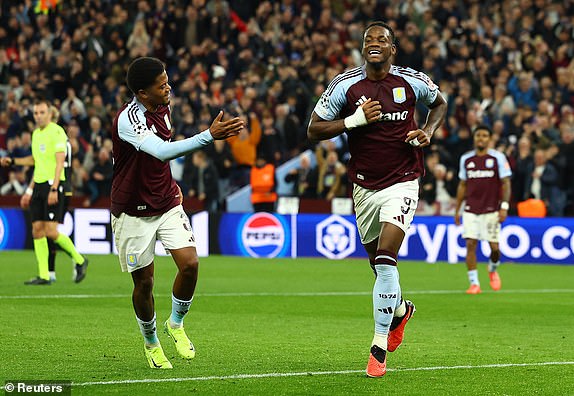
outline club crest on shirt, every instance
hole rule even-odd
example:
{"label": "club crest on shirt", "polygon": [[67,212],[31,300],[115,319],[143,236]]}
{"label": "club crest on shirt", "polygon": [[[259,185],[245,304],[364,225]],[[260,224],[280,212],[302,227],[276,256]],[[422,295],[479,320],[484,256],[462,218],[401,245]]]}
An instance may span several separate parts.
{"label": "club crest on shirt", "polygon": [[487,158],[485,162],[485,166],[488,168],[493,168],[494,166],[494,160],[491,158]]}
{"label": "club crest on shirt", "polygon": [[402,103],[406,101],[406,91],[404,87],[396,87],[398,88],[393,88],[392,93],[393,91],[393,99],[395,103]]}

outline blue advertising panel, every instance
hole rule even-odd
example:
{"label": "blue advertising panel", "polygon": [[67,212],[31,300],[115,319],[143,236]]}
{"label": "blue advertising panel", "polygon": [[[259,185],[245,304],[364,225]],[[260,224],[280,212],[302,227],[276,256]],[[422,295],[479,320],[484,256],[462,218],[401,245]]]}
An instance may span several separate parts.
{"label": "blue advertising panel", "polygon": [[218,231],[220,252],[225,255],[236,255],[256,257],[284,257],[292,255],[290,217],[276,214],[272,214],[264,212],[241,214],[230,213],[224,214],[221,218]]}
{"label": "blue advertising panel", "polygon": [[[316,214],[305,214],[286,216],[264,213],[254,214],[224,214],[219,225],[219,242],[222,254],[239,255],[257,257],[325,257],[333,259],[343,259],[349,257],[367,257],[359,238],[354,216],[347,216]],[[528,219],[511,217],[502,226],[499,242],[503,262],[574,264],[574,219],[567,218]],[[444,261],[452,263],[463,262],[466,254],[465,242],[462,236],[463,227],[454,225],[452,217],[428,216],[417,216],[409,229],[399,252],[399,258],[431,262]],[[480,242],[477,251],[478,261],[487,261],[490,253],[490,248],[487,242]]]}
{"label": "blue advertising panel", "polygon": [[297,216],[297,256],[304,257],[322,256],[334,259],[342,259],[348,257],[367,257],[366,253],[362,247],[356,225],[354,216],[327,215],[315,214],[301,214]]}
{"label": "blue advertising panel", "polygon": [[19,209],[0,209],[0,250],[9,250],[22,249],[25,247],[27,235],[27,226],[23,211]]}
{"label": "blue advertising panel", "polygon": [[[499,239],[499,245],[503,261],[523,263],[541,263],[574,264],[574,219],[566,218],[555,218],[533,219],[510,217],[503,224]],[[406,234],[399,256],[415,260],[424,260],[428,262],[445,261],[452,263],[464,261],[466,253],[465,242],[462,236],[463,227],[454,225],[451,217],[428,217],[418,216]],[[478,246],[476,258],[480,261],[487,261],[490,254],[490,248],[488,242],[481,241]]]}

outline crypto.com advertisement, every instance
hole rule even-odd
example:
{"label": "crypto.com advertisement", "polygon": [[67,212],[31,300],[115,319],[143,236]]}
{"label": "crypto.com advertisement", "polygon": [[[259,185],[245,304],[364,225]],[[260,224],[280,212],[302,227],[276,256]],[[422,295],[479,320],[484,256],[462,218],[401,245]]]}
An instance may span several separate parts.
{"label": "crypto.com advertisement", "polygon": [[[325,257],[333,259],[343,259],[349,257],[366,257],[366,253],[361,245],[354,216],[300,214],[296,215],[281,215],[265,213],[251,213],[247,214],[223,214],[219,223],[219,253],[223,254],[259,257]],[[574,264],[574,219],[559,219],[555,218],[537,219],[510,218],[503,224],[499,242],[504,261],[522,263],[541,263]],[[410,260],[421,260],[429,262],[444,261],[455,263],[463,261],[466,253],[465,242],[462,237],[462,226],[456,226],[451,217],[428,217],[418,216],[408,230],[398,256]],[[491,251],[487,242],[481,242],[477,253],[480,261],[486,260]]]}

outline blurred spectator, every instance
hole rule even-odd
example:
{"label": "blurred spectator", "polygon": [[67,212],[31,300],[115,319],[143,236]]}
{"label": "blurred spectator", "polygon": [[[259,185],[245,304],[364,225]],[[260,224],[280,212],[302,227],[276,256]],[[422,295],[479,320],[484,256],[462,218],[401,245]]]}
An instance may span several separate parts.
{"label": "blurred spectator", "polygon": [[456,191],[458,182],[454,175],[453,171],[448,169],[444,165],[440,163],[434,166],[433,172],[436,182],[435,186],[436,196],[436,203],[438,208],[437,212],[441,215],[454,215],[455,211],[455,203]]}
{"label": "blurred spectator", "polygon": [[511,191],[514,202],[525,199],[524,197],[529,195],[526,190],[526,186],[528,175],[528,171],[533,168],[533,163],[532,146],[530,138],[526,136],[522,136],[518,142],[517,149],[509,159],[509,161],[512,165]]}
{"label": "blurred spectator", "polygon": [[260,155],[268,162],[276,164],[280,163],[282,156],[282,142],[278,133],[274,126],[274,119],[270,111],[266,110],[263,114],[262,121],[262,135],[258,150]]}
{"label": "blurred spectator", "polygon": [[230,137],[227,141],[230,147],[236,166],[231,175],[231,182],[232,186],[237,188],[249,184],[249,177],[251,169],[255,164],[257,152],[257,147],[261,139],[261,127],[258,118],[253,112],[248,118],[242,114],[239,115],[243,119],[245,126],[238,136]]}
{"label": "blurred spectator", "polygon": [[526,188],[524,200],[531,198],[543,200],[547,208],[547,212],[549,216],[563,216],[564,209],[566,202],[566,198],[564,192],[558,187],[559,179],[559,174],[557,169],[552,163],[548,162],[546,150],[539,148],[534,151],[534,157],[533,164],[527,169],[526,182]]}
{"label": "blurred spectator", "polygon": [[89,179],[89,175],[81,164],[80,160],[74,157],[72,160],[72,188],[75,195],[84,195],[87,193],[89,193],[87,185]]}
{"label": "blurred spectator", "polygon": [[252,167],[250,174],[251,196],[251,201],[255,212],[259,212],[263,211],[268,212],[273,212],[278,197],[276,191],[277,184],[275,171],[275,167],[272,163],[268,163],[264,157],[258,156],[256,160],[255,166]]}
{"label": "blurred spectator", "polygon": [[102,123],[99,117],[93,115],[89,120],[89,128],[86,132],[84,137],[87,142],[93,146],[95,150],[99,150],[102,147],[104,139],[108,137],[106,132],[102,128]]}
{"label": "blurred spectator", "polygon": [[339,161],[337,153],[332,146],[325,154],[323,144],[318,144],[315,152],[318,166],[318,172],[317,193],[320,198],[331,200],[335,197],[345,197],[346,186],[342,181],[346,171],[346,167]]}
{"label": "blurred spectator", "polygon": [[219,178],[218,178],[220,201],[231,193],[230,180],[231,171],[234,166],[234,160],[228,143],[224,140],[216,140],[213,145],[205,147],[205,151],[214,164],[216,168]]}
{"label": "blurred spectator", "polygon": [[535,81],[531,73],[525,71],[512,77],[508,83],[508,90],[517,105],[523,105],[527,106],[533,110],[537,108],[538,93],[535,85]]}
{"label": "blurred spectator", "polygon": [[564,178],[562,183],[565,188],[567,201],[566,206],[566,216],[574,216],[574,124],[569,125],[565,124],[561,125],[562,143],[560,146],[560,153],[565,159]]}
{"label": "blurred spectator", "polygon": [[6,195],[8,194],[23,195],[28,185],[26,173],[21,169],[9,171],[8,181],[0,187],[0,195]]}
{"label": "blurred spectator", "polygon": [[204,151],[200,150],[195,152],[191,155],[193,168],[186,171],[184,175],[184,179],[185,183],[189,188],[187,195],[191,197],[195,197],[204,203],[204,208],[210,212],[217,212],[219,201],[219,190],[217,170]]}
{"label": "blurred spectator", "polygon": [[60,108],[61,117],[65,123],[69,123],[74,118],[81,126],[87,115],[86,111],[85,106],[81,99],[76,96],[76,91],[72,88],[68,88],[66,98],[62,102]]}
{"label": "blurred spectator", "polygon": [[425,171],[420,181],[419,202],[419,210],[420,214],[433,215],[437,213],[435,204],[436,200],[436,178],[433,170],[439,163],[439,154],[436,152],[431,152],[425,156]]}
{"label": "blurred spectator", "polygon": [[110,196],[113,171],[113,166],[109,150],[103,147],[98,153],[97,161],[91,171],[89,179],[87,184],[90,194],[89,200],[85,202],[85,206],[92,205],[100,196],[108,197]]}
{"label": "blurred spectator", "polygon": [[298,167],[290,171],[284,178],[285,182],[289,183],[293,183],[293,189],[291,195],[296,197],[313,199],[317,198],[317,169],[311,166],[311,160],[308,153],[302,153],[299,157],[300,162]]}

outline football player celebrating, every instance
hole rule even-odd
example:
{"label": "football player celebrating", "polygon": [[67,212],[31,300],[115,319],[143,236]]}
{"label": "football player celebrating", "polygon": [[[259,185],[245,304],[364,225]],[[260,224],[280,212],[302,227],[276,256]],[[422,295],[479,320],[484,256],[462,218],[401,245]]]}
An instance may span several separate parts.
{"label": "football player celebrating", "polygon": [[[371,377],[380,377],[385,374],[387,353],[395,350],[402,343],[405,325],[415,311],[414,303],[403,299],[399,279],[397,255],[406,231],[412,222],[418,201],[418,179],[424,172],[422,148],[430,145],[430,139],[445,117],[447,105],[438,88],[425,74],[409,68],[398,67],[392,64],[397,49],[393,29],[385,22],[374,22],[366,28],[363,38],[362,54],[366,61],[364,65],[342,73],[333,79],[315,107],[308,129],[308,138],[323,141],[347,132],[351,157],[348,164],[348,177],[353,183],[353,194],[358,230],[376,278],[373,290],[373,307],[375,326],[366,373]],[[419,128],[415,121],[415,104],[420,101],[430,109],[424,126]]]}
{"label": "football player celebrating", "polygon": [[144,351],[151,368],[173,368],[162,349],[156,333],[156,319],[153,294],[154,272],[154,250],[157,238],[169,252],[178,268],[172,290],[172,314],[164,323],[164,329],[173,340],[180,356],[189,360],[195,356],[195,349],[183,328],[183,320],[192,302],[198,274],[198,257],[195,246],[195,240],[188,217],[182,206],[182,193],[171,174],[169,160],[192,152],[219,139],[237,135],[243,127],[243,123],[238,117],[222,122],[223,112],[218,114],[209,129],[187,139],[171,142],[172,130],[169,104],[171,89],[163,63],[155,58],[143,57],[132,61],[127,72],[127,85],[135,96],[119,110],[114,120],[112,133],[114,165],[111,200],[112,225],[122,270],[131,274],[134,285],[132,299],[137,321],[145,341]]}

